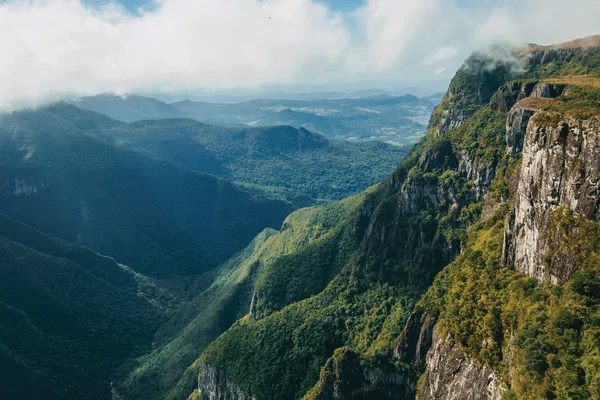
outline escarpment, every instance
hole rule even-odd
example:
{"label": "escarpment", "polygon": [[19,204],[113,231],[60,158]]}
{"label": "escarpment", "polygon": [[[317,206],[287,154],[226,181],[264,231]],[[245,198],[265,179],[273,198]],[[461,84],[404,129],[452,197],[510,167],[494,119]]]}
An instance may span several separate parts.
{"label": "escarpment", "polygon": [[432,341],[433,345],[427,354],[426,363],[427,367],[422,377],[417,397],[422,400],[448,400],[453,399],[460,400],[464,399],[481,400],[500,400],[506,389],[497,373],[490,367],[474,360],[458,345],[453,343],[450,335],[443,336],[440,327],[436,325],[433,331]]}
{"label": "escarpment", "polygon": [[302,252],[275,261],[257,281],[251,315],[242,319],[203,352],[198,390],[204,398],[214,398],[395,399],[593,398],[600,395],[600,368],[593,357],[600,349],[597,339],[600,326],[593,315],[600,315],[599,249],[600,119],[598,47],[561,47],[535,47],[510,53],[519,66],[482,55],[471,56],[453,80],[446,95],[432,115],[427,136],[409,153],[390,178],[367,193],[360,203]]}
{"label": "escarpment", "polygon": [[600,205],[600,121],[596,118],[585,120],[569,118],[558,118],[550,124],[544,119],[549,116],[543,111],[538,111],[530,121],[526,129],[514,208],[507,224],[505,262],[513,265],[518,270],[536,278],[540,283],[549,282],[556,284],[563,284],[571,279],[577,266],[573,256],[554,258],[550,257],[552,247],[556,245],[556,234],[552,232],[557,210],[562,207],[588,220],[597,218]]}

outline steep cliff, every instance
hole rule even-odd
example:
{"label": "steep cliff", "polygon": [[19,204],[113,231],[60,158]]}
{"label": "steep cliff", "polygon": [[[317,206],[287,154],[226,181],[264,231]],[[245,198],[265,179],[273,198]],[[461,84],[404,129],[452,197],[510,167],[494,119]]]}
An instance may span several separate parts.
{"label": "steep cliff", "polygon": [[453,343],[449,334],[443,337],[439,325],[433,330],[432,347],[428,352],[426,360],[427,368],[421,379],[421,383],[417,395],[419,399],[435,399],[439,400],[446,399],[471,399],[475,400],[484,399],[498,400],[502,398],[502,394],[506,390],[496,372],[488,366],[475,361],[458,345]]}
{"label": "steep cliff", "polygon": [[[420,399],[435,398],[598,398],[598,369],[595,355],[598,350],[599,329],[593,321],[598,312],[598,273],[596,264],[598,245],[598,162],[600,98],[597,71],[588,76],[528,80],[504,84],[492,98],[489,107],[507,113],[505,158],[513,168],[499,169],[489,188],[505,188],[507,196],[494,199],[486,197],[484,207],[496,202],[493,213],[482,214],[482,221],[469,227],[461,255],[441,273],[417,307],[436,317],[437,322],[417,394]],[[545,54],[560,54],[559,58],[532,54],[532,73],[544,68],[544,63],[571,63],[583,54],[588,58],[598,57],[588,49],[578,48],[558,51],[538,50]],[[546,282],[563,287],[536,286]]]}
{"label": "steep cliff", "polygon": [[[592,397],[598,394],[600,383],[598,358],[600,327],[595,324],[600,292],[596,264],[597,239],[598,127],[600,99],[596,77],[600,75],[598,46],[530,47],[526,49],[499,49],[471,56],[457,73],[444,99],[432,115],[427,135],[406,157],[391,177],[366,195],[360,206],[319,242],[270,265],[270,272],[258,277],[251,315],[242,319],[205,350],[200,360],[199,392],[202,398],[232,398],[233,394],[259,399],[280,398],[332,399],[359,398],[497,398]],[[547,280],[563,286],[539,285]]]}
{"label": "steep cliff", "polygon": [[600,204],[600,194],[598,185],[600,184],[600,121],[596,118],[583,120],[579,119],[558,117],[554,125],[546,125],[543,118],[547,115],[544,111],[539,111],[528,125],[526,131],[514,208],[506,227],[506,262],[514,265],[516,269],[536,278],[540,283],[548,281],[554,284],[563,284],[571,279],[577,266],[574,254],[563,254],[552,257],[552,249],[558,241],[557,233],[553,233],[554,218],[558,208],[563,208],[589,220],[597,218]]}

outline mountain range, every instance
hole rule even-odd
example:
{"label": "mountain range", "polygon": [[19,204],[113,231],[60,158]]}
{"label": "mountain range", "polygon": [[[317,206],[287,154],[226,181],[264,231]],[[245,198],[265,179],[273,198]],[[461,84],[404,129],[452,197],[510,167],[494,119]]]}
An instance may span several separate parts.
{"label": "mountain range", "polygon": [[235,127],[289,125],[298,128],[302,127],[330,138],[355,140],[359,141],[376,139],[398,145],[410,145],[416,143],[424,133],[427,120],[431,111],[441,98],[441,94],[420,98],[412,95],[394,96],[383,94],[354,98],[320,99],[302,100],[261,99],[232,104],[199,102],[186,100],[168,104],[152,98],[136,95],[118,96],[105,94],[97,96],[79,98],[71,102],[78,107],[104,114],[124,122],[131,122],[148,119],[179,118],[191,118],[201,122],[227,127]]}
{"label": "mountain range", "polygon": [[[167,119],[126,123],[63,102],[46,107],[3,114],[0,118],[0,294],[0,398],[12,398],[48,396],[52,398],[109,398],[111,381],[122,378],[136,358],[180,336],[179,329],[197,319],[198,305],[206,301],[204,292],[232,258],[263,230],[265,237],[280,228],[286,216],[296,208],[362,191],[387,174],[406,151],[401,148],[380,143],[334,143],[315,133],[290,127],[229,129],[211,126],[188,119]],[[207,344],[230,325],[215,312],[207,318],[219,327],[206,336]],[[200,355],[184,347],[184,360]],[[209,299],[221,311],[219,298]],[[187,364],[178,366],[182,373]]]}
{"label": "mountain range", "polygon": [[[600,167],[600,36],[550,46],[500,47],[472,54],[453,77],[446,94],[434,109],[425,133],[381,183],[351,185],[370,168],[366,158],[384,157],[388,144],[336,142],[301,127],[217,127],[181,117],[127,123],[62,102],[43,109],[2,115],[0,126],[0,317],[0,397],[151,399],[493,399],[600,398]],[[394,109],[398,119],[408,106],[420,108],[424,99],[381,97],[343,100],[350,120],[356,107]],[[346,195],[325,189],[344,175],[350,196],[337,201],[318,202],[312,199]],[[188,114],[206,106],[184,101]],[[301,111],[290,101],[283,110]],[[325,160],[345,156],[323,168]]]}

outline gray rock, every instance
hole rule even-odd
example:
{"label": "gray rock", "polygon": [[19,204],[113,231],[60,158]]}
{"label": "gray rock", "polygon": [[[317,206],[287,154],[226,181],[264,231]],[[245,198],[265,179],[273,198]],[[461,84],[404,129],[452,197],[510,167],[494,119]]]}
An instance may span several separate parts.
{"label": "gray rock", "polygon": [[433,330],[433,343],[427,354],[427,367],[422,377],[417,397],[422,400],[484,400],[488,399],[497,400],[501,399],[506,388],[495,371],[488,366],[477,362],[467,355],[459,345],[453,343],[449,335],[442,336],[440,326],[436,325]]}
{"label": "gray rock", "polygon": [[517,270],[536,278],[539,283],[548,282],[555,284],[561,284],[571,279],[577,266],[572,259],[564,258],[549,260],[544,256],[548,254],[553,241],[549,232],[553,219],[553,212],[560,206],[586,219],[598,218],[600,202],[600,123],[597,119],[585,120],[567,119],[559,122],[557,126],[538,125],[535,114],[527,126],[524,142],[522,163],[520,169],[513,213],[508,217],[505,230],[503,259],[506,264],[513,264]]}
{"label": "gray rock", "polygon": [[535,112],[533,110],[525,109],[518,103],[513,106],[508,115],[506,126],[506,154],[513,156],[522,151],[525,134],[528,122]]}
{"label": "gray rock", "polygon": [[255,398],[247,394],[238,388],[234,383],[227,380],[220,372],[217,368],[209,365],[201,365],[200,372],[198,378],[198,384],[199,398],[202,400],[255,400]]}

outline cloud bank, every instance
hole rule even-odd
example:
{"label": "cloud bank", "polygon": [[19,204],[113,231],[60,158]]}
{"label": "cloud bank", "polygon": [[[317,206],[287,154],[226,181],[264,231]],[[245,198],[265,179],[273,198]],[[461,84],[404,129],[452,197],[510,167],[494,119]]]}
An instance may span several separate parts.
{"label": "cloud bank", "polygon": [[500,6],[468,8],[448,0],[370,0],[350,14],[336,13],[320,2],[312,0],[160,0],[149,10],[133,15],[116,4],[90,8],[75,0],[10,0],[0,4],[0,110],[9,110],[56,100],[71,95],[88,95],[105,92],[220,90],[238,88],[257,89],[275,86],[347,84],[350,90],[359,82],[378,82],[392,85],[422,85],[433,79],[448,79],[471,51],[498,41],[554,43],[600,32],[600,5],[597,0],[509,0]]}

